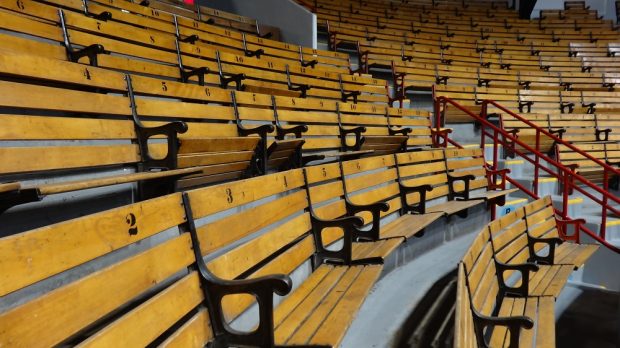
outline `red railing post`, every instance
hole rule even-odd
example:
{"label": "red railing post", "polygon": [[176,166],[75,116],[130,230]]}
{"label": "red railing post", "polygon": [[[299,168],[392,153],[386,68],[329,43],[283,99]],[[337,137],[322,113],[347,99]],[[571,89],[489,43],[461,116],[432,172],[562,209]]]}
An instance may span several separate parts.
{"label": "red railing post", "polygon": [[535,156],[534,180],[533,185],[534,192],[537,196],[539,193],[539,177],[540,173],[539,169],[540,165],[540,159],[539,155],[540,151],[540,130],[536,129],[535,149],[536,151],[534,152]]}
{"label": "red railing post", "polygon": [[[601,222],[600,231],[600,237],[604,239],[606,238],[606,231],[607,211],[608,199],[606,195],[603,195],[602,200],[603,201],[602,208]],[[604,180],[603,185],[605,191],[609,193],[609,173],[607,169],[605,167],[604,171],[603,180]]]}
{"label": "red railing post", "polygon": [[[563,186],[562,212],[556,209],[556,213],[562,217],[563,232],[567,230],[565,225],[570,224],[575,227],[575,235],[566,238],[579,242],[581,230],[582,231],[613,252],[620,254],[620,248],[608,242],[597,233],[590,230],[584,225],[585,219],[571,220],[568,216],[568,204],[570,191],[576,190],[592,201],[602,206],[605,210],[620,215],[620,210],[615,206],[620,203],[620,198],[588,180],[588,179],[540,151],[540,136],[543,135],[556,142],[565,146],[587,158],[600,166],[606,171],[607,179],[612,175],[620,175],[620,170],[609,165],[594,157],[562,139],[537,126],[528,120],[491,100],[486,100],[482,103],[490,104],[536,130],[538,138],[536,149],[518,139],[516,135],[501,128],[469,110],[463,106],[448,98],[441,96],[435,96],[434,100],[440,102],[444,107],[449,104],[480,123],[486,128],[482,136],[492,138],[499,144],[500,140],[505,147],[508,141],[515,144],[514,153],[544,172],[560,180]],[[533,198],[538,199],[538,195],[506,175],[506,180]],[[451,139],[445,133],[445,141],[461,149],[463,147]],[[541,160],[546,161],[550,167],[540,165]],[[486,129],[492,129],[494,134],[487,133]],[[576,185],[575,180],[586,188]],[[594,190],[594,193],[588,192],[588,188]],[[596,194],[602,195],[604,199],[600,199]],[[529,156],[525,153],[531,153],[536,156]]]}
{"label": "red railing post", "polygon": [[564,174],[562,178],[563,184],[562,205],[562,218],[566,219],[568,216],[568,199],[570,191],[571,179],[571,175],[569,170],[568,172],[564,172]]}

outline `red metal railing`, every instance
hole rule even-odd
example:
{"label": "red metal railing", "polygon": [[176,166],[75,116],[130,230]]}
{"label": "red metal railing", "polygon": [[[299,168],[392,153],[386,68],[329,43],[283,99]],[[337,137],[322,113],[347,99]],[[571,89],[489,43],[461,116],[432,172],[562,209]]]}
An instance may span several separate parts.
{"label": "red metal railing", "polygon": [[[437,131],[441,126],[442,110],[446,110],[448,105],[457,109],[481,124],[481,145],[484,149],[486,138],[491,138],[493,142],[493,157],[492,168],[497,171],[499,155],[498,149],[500,145],[534,165],[534,179],[533,192],[506,175],[506,180],[533,198],[538,200],[538,184],[541,171],[559,180],[562,184],[562,210],[555,210],[563,218],[559,220],[562,234],[567,239],[579,242],[581,231],[616,253],[620,253],[620,248],[608,243],[605,237],[605,225],[608,210],[620,216],[619,209],[609,204],[610,201],[620,205],[620,198],[607,192],[606,185],[602,188],[540,151],[542,135],[546,136],[580,154],[603,167],[605,178],[609,178],[611,174],[620,175],[620,170],[616,169],[584,152],[573,145],[561,139],[508,109],[493,101],[487,100],[482,102],[481,115],[478,115],[449,98],[441,96],[434,96],[434,103]],[[601,233],[597,234],[584,226],[585,220],[571,220],[568,216],[568,203],[571,190],[576,190],[601,206],[602,213]],[[517,136],[495,125],[487,120],[487,115],[489,104],[498,109],[525,123],[536,132],[536,142],[533,148],[520,140]],[[445,147],[449,144],[460,147],[458,143],[448,137],[447,132],[437,132],[435,143]],[[570,236],[567,232],[567,226],[569,222],[575,224],[575,233]],[[588,188],[601,195],[600,199],[584,188]],[[541,160],[546,162],[552,169],[541,164]]]}

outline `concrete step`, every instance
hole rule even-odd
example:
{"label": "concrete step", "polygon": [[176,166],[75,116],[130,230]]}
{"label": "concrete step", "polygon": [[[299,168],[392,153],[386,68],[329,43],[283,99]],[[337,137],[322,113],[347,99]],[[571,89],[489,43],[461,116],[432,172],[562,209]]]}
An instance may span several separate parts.
{"label": "concrete step", "polygon": [[[559,186],[557,178],[543,177],[539,178],[538,185],[538,196],[554,195],[559,193]],[[534,192],[534,182],[533,178],[523,177],[517,177],[510,175],[514,180],[527,189]],[[515,197],[529,198],[529,195],[521,191],[519,191],[514,194]]]}
{"label": "concrete step", "polygon": [[506,215],[521,207],[525,205],[529,202],[529,200],[525,198],[517,198],[507,197],[506,202],[504,206],[497,206],[496,209],[496,216],[499,217]]}

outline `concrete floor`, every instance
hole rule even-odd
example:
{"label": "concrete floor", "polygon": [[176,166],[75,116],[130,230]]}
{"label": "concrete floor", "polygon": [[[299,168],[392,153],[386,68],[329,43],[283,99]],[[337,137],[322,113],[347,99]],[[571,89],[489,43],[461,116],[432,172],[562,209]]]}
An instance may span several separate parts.
{"label": "concrete floor", "polygon": [[[612,292],[582,287],[573,291],[577,290],[578,292],[572,301],[556,319],[556,347],[561,348],[620,348],[620,293]],[[572,291],[568,288],[563,291]]]}

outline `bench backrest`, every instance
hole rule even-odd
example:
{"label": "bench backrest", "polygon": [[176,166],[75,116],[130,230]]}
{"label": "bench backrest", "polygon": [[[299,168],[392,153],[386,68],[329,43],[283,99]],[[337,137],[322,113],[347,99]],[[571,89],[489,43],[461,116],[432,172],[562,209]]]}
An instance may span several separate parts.
{"label": "bench backrest", "polygon": [[456,303],[455,312],[455,322],[454,343],[454,347],[465,348],[477,348],[476,336],[474,330],[474,320],[472,314],[470,296],[467,284],[467,277],[465,273],[464,265],[461,261],[458,266]]}
{"label": "bench backrest", "polygon": [[[407,186],[413,186],[428,185],[432,186],[432,191],[426,193],[427,201],[435,199],[447,197],[449,192],[445,155],[443,150],[428,150],[426,151],[412,152],[396,154],[396,162],[400,178],[402,183]],[[411,193],[407,195],[407,200],[409,204],[415,204],[419,202],[420,198],[418,193]]]}
{"label": "bench backrest", "polygon": [[13,302],[15,306],[0,314],[0,344],[8,346],[73,345],[80,343],[111,345],[121,342],[133,346],[144,346],[155,343],[164,333],[176,330],[176,324],[201,305],[203,297],[197,272],[188,269],[195,261],[189,233],[179,233],[178,227],[186,221],[180,193],[154,199],[48,226],[0,239],[0,247],[3,257],[0,287],[0,295],[25,300]]}
{"label": "bench backrest", "polygon": [[[547,196],[526,205],[523,208],[528,233],[533,237],[540,238],[556,238],[560,237],[556,216],[551,196]],[[538,245],[535,250],[538,251],[545,245]]]}
{"label": "bench backrest", "polygon": [[465,254],[462,260],[467,281],[472,307],[472,309],[483,315],[491,316],[498,300],[499,287],[493,255],[493,248],[490,239],[488,228],[486,226],[476,237],[471,246]]}
{"label": "bench backrest", "polygon": [[[485,189],[495,186],[490,183],[489,179],[486,175],[486,164],[481,148],[469,149],[454,149],[450,148],[445,150],[446,162],[447,169],[449,174],[456,176],[473,175],[475,179],[469,182],[469,190]],[[454,187],[455,191],[458,193],[465,189],[463,182],[457,182]]]}
{"label": "bench backrest", "polygon": [[[309,207],[302,168],[226,184],[213,186],[188,192],[189,200],[195,221],[202,254],[208,256],[207,267],[212,273],[224,279],[237,279],[272,274],[289,274],[300,267],[305,266],[315,252],[315,241],[311,232],[312,228],[310,213],[305,210]],[[224,311],[228,319],[236,317],[254,302],[251,298],[240,296],[232,296],[224,299]],[[340,238],[338,231],[327,230],[322,235],[322,244],[327,245]],[[222,214],[235,211],[235,214]]]}

